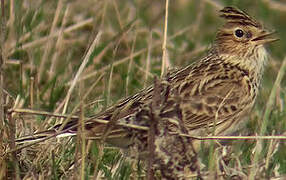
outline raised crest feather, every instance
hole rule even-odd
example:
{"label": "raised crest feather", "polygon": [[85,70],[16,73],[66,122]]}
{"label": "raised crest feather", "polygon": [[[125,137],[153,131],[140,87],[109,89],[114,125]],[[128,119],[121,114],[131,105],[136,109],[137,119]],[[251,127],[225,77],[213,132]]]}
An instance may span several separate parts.
{"label": "raised crest feather", "polygon": [[226,7],[219,11],[221,12],[220,17],[221,17],[227,20],[228,23],[237,23],[245,25],[251,25],[258,28],[261,28],[262,26],[259,22],[252,18],[245,12],[236,8],[232,7]]}

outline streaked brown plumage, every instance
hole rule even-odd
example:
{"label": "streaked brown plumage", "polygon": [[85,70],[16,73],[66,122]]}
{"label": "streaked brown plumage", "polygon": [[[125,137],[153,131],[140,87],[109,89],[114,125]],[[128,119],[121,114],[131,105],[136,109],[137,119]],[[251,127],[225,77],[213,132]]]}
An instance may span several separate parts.
{"label": "streaked brown plumage", "polygon": [[[167,128],[175,131],[179,120],[183,122],[188,134],[193,135],[206,135],[212,133],[215,126],[215,134],[227,134],[235,129],[236,124],[242,120],[252,108],[258,93],[259,88],[264,66],[267,60],[267,53],[263,45],[277,40],[270,37],[271,33],[267,32],[259,23],[244,12],[232,7],[226,7],[220,11],[220,16],[226,20],[225,24],[218,32],[216,36],[215,41],[207,56],[194,63],[182,69],[170,71],[162,80],[163,87],[161,91],[160,97],[167,97],[159,114],[160,118],[168,119]],[[106,125],[101,124],[94,119],[109,121],[115,112],[120,112],[118,117],[116,117],[116,124],[110,134],[108,139],[113,144],[123,146],[128,146],[133,143],[132,138],[137,132],[144,133],[144,131],[132,130],[132,128],[122,128],[122,124],[131,124],[149,127],[148,113],[154,92],[154,87],[152,86],[143,90],[138,93],[123,100],[94,117],[88,119],[86,123],[86,130],[89,136],[101,137]],[[73,134],[76,129],[77,121],[75,120],[70,122],[62,128],[65,133],[69,132]],[[34,140],[45,137],[45,133],[37,133],[33,136],[23,138],[18,140],[20,142],[30,140]],[[46,133],[56,132],[60,125]],[[139,141],[143,141],[147,134],[146,132],[142,137]],[[118,143],[118,139],[126,138]],[[112,136],[117,136],[113,140]]]}

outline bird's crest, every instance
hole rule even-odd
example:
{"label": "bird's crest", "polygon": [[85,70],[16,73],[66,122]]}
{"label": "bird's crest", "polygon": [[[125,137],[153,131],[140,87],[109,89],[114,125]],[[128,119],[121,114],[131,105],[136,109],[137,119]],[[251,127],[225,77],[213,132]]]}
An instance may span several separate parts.
{"label": "bird's crest", "polygon": [[251,17],[245,12],[236,8],[232,7],[226,7],[219,11],[221,12],[220,17],[221,17],[227,20],[227,23],[236,23],[244,25],[251,25],[258,28],[260,28],[263,26],[260,23]]}

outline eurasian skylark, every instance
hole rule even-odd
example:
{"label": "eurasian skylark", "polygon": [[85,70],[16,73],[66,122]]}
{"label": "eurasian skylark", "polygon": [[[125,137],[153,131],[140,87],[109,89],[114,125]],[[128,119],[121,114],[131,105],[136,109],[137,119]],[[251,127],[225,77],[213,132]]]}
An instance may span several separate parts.
{"label": "eurasian skylark", "polygon": [[[206,56],[194,63],[181,69],[170,71],[162,80],[164,88],[159,92],[161,97],[166,97],[162,109],[160,110],[159,117],[169,119],[167,127],[171,129],[178,124],[175,122],[182,121],[188,134],[198,136],[212,133],[219,134],[227,134],[235,129],[237,123],[244,119],[252,108],[258,93],[264,67],[267,61],[267,53],[263,45],[278,40],[270,36],[272,33],[265,30],[261,24],[244,12],[232,7],[226,7],[220,11],[220,17],[224,18],[226,22],[216,35],[213,45]],[[134,131],[139,131],[136,127],[143,127],[141,132],[144,132],[150,125],[150,120],[148,120],[148,109],[151,105],[154,94],[154,86],[150,86],[134,95],[124,99],[95,116],[86,120],[85,126],[85,130],[90,137],[101,137],[106,129],[106,123],[112,119],[114,120],[113,127],[106,138],[113,144],[126,147],[133,143]],[[52,129],[43,133],[37,133],[32,136],[22,138],[17,141],[20,142],[39,139],[51,134],[52,133],[76,133],[78,122],[77,120],[73,120],[62,127],[58,125]],[[135,127],[133,132],[131,125]]]}

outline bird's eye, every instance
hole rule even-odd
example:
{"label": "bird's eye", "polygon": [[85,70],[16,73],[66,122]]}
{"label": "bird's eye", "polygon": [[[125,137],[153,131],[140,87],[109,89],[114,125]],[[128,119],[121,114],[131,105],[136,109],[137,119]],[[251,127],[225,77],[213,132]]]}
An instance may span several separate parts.
{"label": "bird's eye", "polygon": [[239,29],[235,30],[235,36],[239,38],[243,37],[244,33],[243,30]]}

